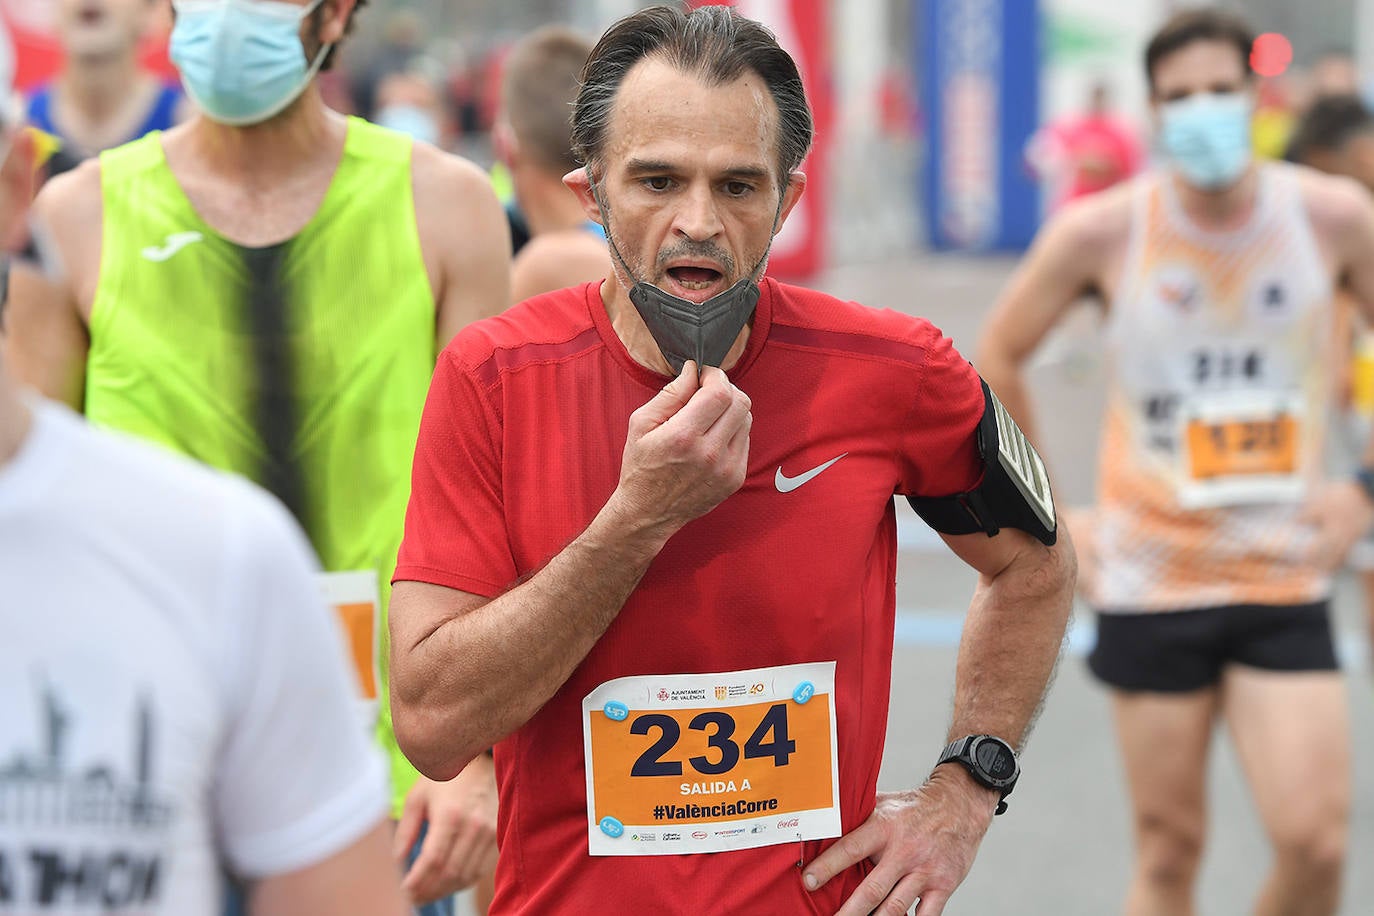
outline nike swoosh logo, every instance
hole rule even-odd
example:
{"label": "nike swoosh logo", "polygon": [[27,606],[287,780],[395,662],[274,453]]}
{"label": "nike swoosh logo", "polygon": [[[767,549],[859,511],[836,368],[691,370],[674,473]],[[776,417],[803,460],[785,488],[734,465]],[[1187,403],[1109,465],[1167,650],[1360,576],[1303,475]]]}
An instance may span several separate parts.
{"label": "nike swoosh logo", "polygon": [[167,237],[163,246],[150,246],[142,249],[141,255],[147,260],[159,263],[167,261],[187,246],[203,241],[202,233],[194,231],[171,234]]}
{"label": "nike swoosh logo", "polygon": [[809,482],[843,458],[848,454],[844,453],[795,477],[789,477],[784,474],[780,465],[775,474],[775,487],[779,493],[788,493],[799,488]]}

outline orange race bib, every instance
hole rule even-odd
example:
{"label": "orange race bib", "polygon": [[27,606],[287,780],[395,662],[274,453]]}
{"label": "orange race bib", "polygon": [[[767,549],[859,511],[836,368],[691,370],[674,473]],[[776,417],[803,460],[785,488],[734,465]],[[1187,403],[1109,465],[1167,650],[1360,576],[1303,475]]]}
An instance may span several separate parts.
{"label": "orange race bib", "polygon": [[374,570],[344,572],[320,573],[318,579],[324,598],[336,611],[355,670],[362,702],[361,711],[365,727],[370,731],[375,725],[378,711],[378,686],[379,676],[376,661],[376,645],[379,617],[379,595],[377,574]]}
{"label": "orange race bib", "polygon": [[1303,427],[1299,399],[1285,393],[1231,392],[1192,400],[1181,413],[1182,427],[1180,438],[1181,475],[1180,501],[1189,509],[1291,501],[1300,498],[1303,491]]}
{"label": "orange race bib", "polygon": [[617,679],[600,685],[582,703],[587,784],[589,845],[591,855],[649,855],[716,852],[840,836],[840,822],[834,692],[834,661],[714,674],[647,676]]}

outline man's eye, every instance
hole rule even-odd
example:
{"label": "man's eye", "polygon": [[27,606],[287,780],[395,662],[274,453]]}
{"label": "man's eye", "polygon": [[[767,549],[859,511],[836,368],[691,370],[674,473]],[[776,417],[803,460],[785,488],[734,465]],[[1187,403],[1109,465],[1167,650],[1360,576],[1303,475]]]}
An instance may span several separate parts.
{"label": "man's eye", "polygon": [[652,176],[644,179],[644,184],[653,191],[666,191],[671,185],[671,180],[664,176]]}
{"label": "man's eye", "polygon": [[753,188],[749,183],[738,181],[726,182],[725,189],[727,194],[733,197],[742,197],[752,192]]}

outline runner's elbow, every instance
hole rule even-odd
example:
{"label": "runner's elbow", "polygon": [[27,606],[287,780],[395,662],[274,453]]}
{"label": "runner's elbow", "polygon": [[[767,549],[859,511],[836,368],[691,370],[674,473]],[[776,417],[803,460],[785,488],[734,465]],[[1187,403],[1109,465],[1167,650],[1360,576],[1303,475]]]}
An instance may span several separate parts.
{"label": "runner's elbow", "polygon": [[[434,781],[445,782],[457,776],[487,746],[478,741],[470,740],[469,729],[453,728],[446,717],[437,717],[420,707],[399,702],[392,702],[392,722],[397,745],[410,763],[424,776]],[[466,716],[456,721],[471,721]]]}

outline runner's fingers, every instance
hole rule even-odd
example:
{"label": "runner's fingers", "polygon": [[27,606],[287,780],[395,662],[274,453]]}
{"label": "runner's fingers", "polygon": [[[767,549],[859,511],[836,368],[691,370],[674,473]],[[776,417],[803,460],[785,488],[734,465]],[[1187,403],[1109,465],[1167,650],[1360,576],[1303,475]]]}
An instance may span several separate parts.
{"label": "runner's fingers", "polygon": [[664,423],[682,410],[698,389],[698,376],[695,363],[689,360],[675,379],[663,388],[648,402],[632,413],[630,423],[631,438],[641,437]]}
{"label": "runner's fingers", "polygon": [[445,891],[455,892],[474,884],[483,874],[488,851],[494,848],[495,841],[494,834],[482,824],[468,823],[461,830],[449,855],[446,870]]}
{"label": "runner's fingers", "polygon": [[897,883],[878,909],[874,911],[876,916],[906,916],[918,902],[938,896],[937,892],[929,891],[922,897],[922,880],[914,875],[908,875]]}
{"label": "runner's fingers", "polygon": [[719,441],[727,449],[740,431],[747,431],[752,420],[752,405],[748,396],[736,390],[730,405],[708,430],[705,437],[709,440]]}
{"label": "runner's fingers", "polygon": [[804,886],[811,890],[815,890],[823,886],[837,874],[866,859],[881,848],[877,828],[870,823],[866,823],[838,840],[804,869]]}
{"label": "runner's fingers", "polygon": [[929,890],[920,896],[919,905],[916,910],[915,916],[941,916],[951,895],[942,891]]}
{"label": "runner's fingers", "polygon": [[448,858],[456,838],[453,827],[431,819],[420,853],[403,881],[403,888],[417,905],[422,905],[442,896],[442,881],[444,865]]}
{"label": "runner's fingers", "polygon": [[422,794],[412,792],[406,799],[401,817],[396,826],[393,836],[393,858],[399,863],[405,863],[418,838],[426,817],[427,804]]}
{"label": "runner's fingers", "polygon": [[[884,916],[905,914],[905,910],[890,910],[885,907],[901,877],[899,869],[895,866],[885,866],[881,864],[864,878],[860,885],[837,912],[835,916]],[[909,899],[914,900],[916,892],[910,892]]]}
{"label": "runner's fingers", "polygon": [[664,424],[664,428],[673,427],[675,431],[686,437],[700,437],[713,427],[737,401],[738,391],[719,370],[708,367],[704,373],[701,387],[694,392],[686,404],[671,420]]}

